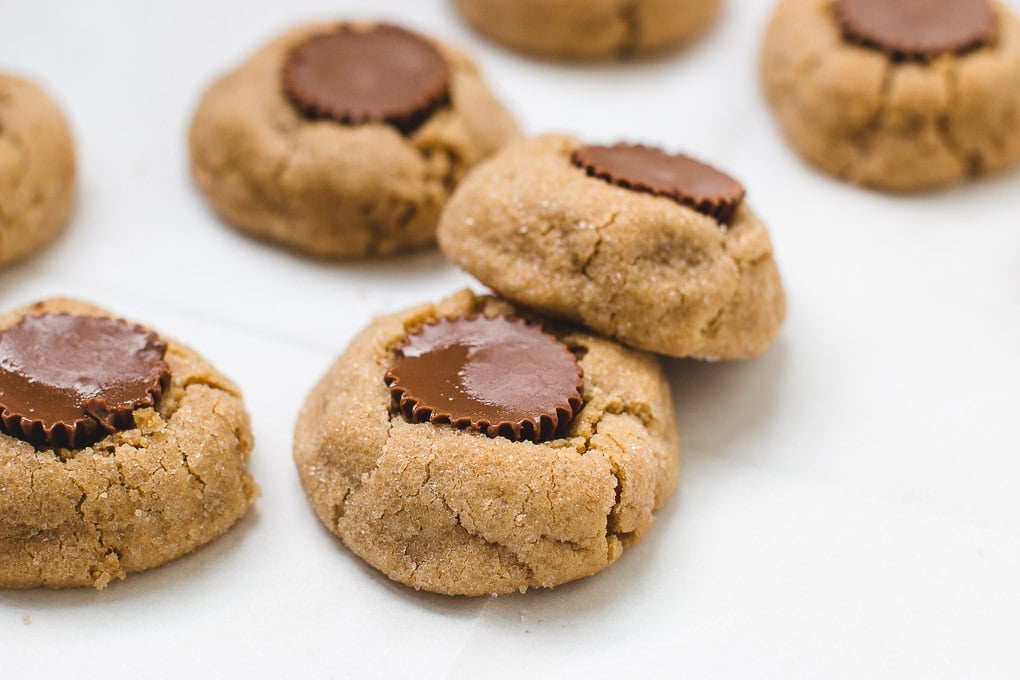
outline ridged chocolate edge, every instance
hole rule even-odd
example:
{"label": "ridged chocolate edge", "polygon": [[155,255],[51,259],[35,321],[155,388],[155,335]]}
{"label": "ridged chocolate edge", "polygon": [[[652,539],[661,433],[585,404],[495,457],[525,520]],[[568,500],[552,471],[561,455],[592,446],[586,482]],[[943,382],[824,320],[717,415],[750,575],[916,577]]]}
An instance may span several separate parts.
{"label": "ridged chocolate edge", "polygon": [[840,26],[843,37],[848,42],[884,53],[895,60],[903,60],[926,61],[947,54],[963,54],[987,46],[994,40],[997,30],[998,18],[989,4],[989,23],[979,34],[961,42],[958,46],[936,48],[917,44],[896,48],[891,48],[864,35],[856,29],[843,8],[844,3],[840,0],[834,4],[833,9],[836,19]]}
{"label": "ridged chocolate edge", "polygon": [[[662,191],[641,182],[633,182],[625,178],[614,176],[610,171],[600,168],[593,163],[585,162],[581,157],[581,148],[571,153],[571,161],[574,166],[585,171],[588,176],[600,179],[610,184],[634,191],[667,198],[691,208],[700,213],[713,218],[722,225],[730,225],[746,195],[746,191],[741,183],[729,176],[691,157],[681,154],[677,155],[709,168],[733,181],[739,190],[736,197],[717,196],[709,198],[691,196],[681,192]],[[627,145],[637,149],[658,150],[644,145]]]}
{"label": "ridged chocolate edge", "polygon": [[[484,420],[476,421],[468,417],[454,419],[452,414],[420,402],[403,386],[399,384],[399,376],[390,368],[383,378],[391,393],[391,404],[409,423],[421,423],[446,424],[462,430],[484,434],[492,438],[500,436],[515,442],[530,441],[537,443],[562,438],[568,433],[571,422],[583,406],[583,370],[576,358],[560,340],[542,330],[537,324],[530,324],[520,317],[502,316],[507,320],[534,328],[556,342],[571,358],[577,368],[577,381],[573,393],[567,397],[566,403],[557,406],[554,413],[540,413],[537,418],[526,418],[516,422],[504,421],[494,423]],[[477,314],[442,317],[422,324],[416,329],[407,334],[407,339],[392,349],[398,356],[402,348],[410,342],[410,337],[420,332],[424,327],[437,324],[444,319],[449,321],[472,320],[485,315]]]}
{"label": "ridged chocolate edge", "polygon": [[[293,74],[294,64],[292,56],[306,43],[316,38],[331,34],[329,32],[319,33],[308,38],[291,48],[286,57],[282,71],[283,89],[291,103],[304,115],[312,119],[329,119],[345,125],[361,125],[373,122],[388,123],[406,135],[415,131],[438,110],[450,104],[450,68],[447,60],[433,43],[422,36],[394,24],[380,23],[373,26],[370,30],[380,29],[397,31],[413,37],[426,44],[435,51],[445,66],[442,79],[436,84],[434,91],[426,94],[422,102],[402,113],[384,115],[368,113],[337,112],[314,95],[300,89],[295,82]],[[340,25],[334,32],[354,32],[349,25]]]}
{"label": "ridged chocolate edge", "polygon": [[[162,365],[154,383],[147,387],[145,395],[134,402],[132,406],[110,410],[99,407],[103,400],[92,399],[85,402],[84,407],[88,416],[68,422],[60,421],[47,426],[43,420],[22,415],[0,403],[0,431],[32,444],[36,449],[57,448],[79,449],[88,446],[117,431],[134,428],[133,412],[138,409],[155,406],[170,383],[171,375],[165,360],[167,344],[158,334],[137,324],[132,324],[122,319],[110,319],[126,326],[133,331],[146,334],[147,342],[152,342],[163,351]],[[79,316],[63,312],[51,316]],[[43,314],[21,319],[47,316]]]}

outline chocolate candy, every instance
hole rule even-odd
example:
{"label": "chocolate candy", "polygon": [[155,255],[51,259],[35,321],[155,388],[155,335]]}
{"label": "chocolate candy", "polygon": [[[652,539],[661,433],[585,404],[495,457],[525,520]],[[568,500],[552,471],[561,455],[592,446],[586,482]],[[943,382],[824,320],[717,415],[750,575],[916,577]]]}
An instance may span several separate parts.
{"label": "chocolate candy", "polygon": [[283,66],[284,87],[294,105],[307,116],[313,118],[329,118],[341,123],[354,125],[372,122],[387,122],[406,134],[412,132],[449,100],[449,66],[435,46],[412,33],[393,25],[379,25],[365,29],[343,26],[335,31],[312,37],[292,50]]}
{"label": "chocolate candy", "polygon": [[25,317],[14,326],[0,333],[0,430],[29,442],[38,448],[51,447],[82,448],[115,431],[135,427],[132,414],[135,409],[155,405],[169,382],[169,369],[163,359],[167,346],[156,334],[122,321],[98,317],[61,314]]}
{"label": "chocolate candy", "polygon": [[425,325],[410,335],[396,350],[400,360],[384,376],[396,406],[408,422],[432,422],[518,441],[544,441],[566,436],[571,420],[583,405],[581,370],[575,358],[563,344],[537,327],[516,318],[472,316],[441,319]]}
{"label": "chocolate candy", "polygon": [[978,47],[991,39],[995,30],[995,17],[988,0],[838,0],[834,8],[845,35],[851,40],[880,49],[896,57],[923,59],[946,53],[957,53]]}
{"label": "chocolate candy", "polygon": [[668,154],[658,149],[640,145],[618,144],[613,146],[589,146],[576,150],[572,156],[572,162],[592,176],[625,188],[668,198],[714,218],[721,224],[729,224],[746,193],[739,182],[709,166],[683,155]]}

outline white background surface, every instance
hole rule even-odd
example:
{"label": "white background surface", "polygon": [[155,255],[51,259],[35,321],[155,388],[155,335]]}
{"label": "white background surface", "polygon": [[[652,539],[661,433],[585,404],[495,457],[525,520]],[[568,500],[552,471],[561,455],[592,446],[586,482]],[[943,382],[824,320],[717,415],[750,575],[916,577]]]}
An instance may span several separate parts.
{"label": "white background surface", "polygon": [[[441,0],[216,3],[191,0],[159,3],[0,0],[0,67],[41,80],[69,113],[80,152],[80,201],[70,229],[40,257],[0,273],[0,309],[63,293],[86,298],[191,344],[242,386],[257,440],[250,468],[264,491],[253,512],[225,537],[190,557],[99,591],[0,592],[0,677],[27,677],[410,677],[959,678],[1020,678],[1020,417],[1020,171],[921,197],[891,197],[845,186],[810,170],[786,147],[765,107],[755,76],[756,53],[772,2],[733,0],[711,34],[686,51],[648,62],[590,67],[554,65],[517,57],[470,34]],[[365,264],[314,263],[247,239],[217,222],[188,181],[186,127],[204,85],[283,29],[304,19],[386,16],[468,48],[529,133],[564,130],[596,142],[643,141],[701,156],[744,181],[754,210],[769,224],[791,304],[786,326],[768,355],[752,362],[714,365],[668,360],[683,445],[681,485],[648,535],[601,575],[548,591],[496,598],[449,598],[413,592],[368,569],[320,526],[305,500],[290,458],[292,426],[305,395],[332,360],[374,315],[435,299],[473,282],[434,253]]]}

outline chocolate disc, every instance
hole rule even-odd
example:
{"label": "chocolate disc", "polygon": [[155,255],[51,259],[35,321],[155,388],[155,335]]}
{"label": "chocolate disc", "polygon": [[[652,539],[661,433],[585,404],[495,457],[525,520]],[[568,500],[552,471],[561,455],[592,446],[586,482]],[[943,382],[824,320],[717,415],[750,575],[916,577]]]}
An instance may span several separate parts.
{"label": "chocolate disc", "polygon": [[425,325],[410,335],[396,351],[400,359],[384,376],[396,406],[408,422],[446,423],[459,428],[518,441],[544,441],[564,436],[573,417],[583,406],[581,368],[567,347],[554,338],[520,319],[473,316],[441,319]]}
{"label": "chocolate disc", "polygon": [[449,69],[446,61],[434,46],[411,32],[392,25],[379,25],[364,31],[345,26],[333,32],[312,37],[292,50],[284,64],[283,79],[285,90],[297,108],[311,118],[329,118],[345,124],[361,124],[371,122],[387,122],[405,133],[412,132],[440,107],[449,101]]}
{"label": "chocolate disc", "polygon": [[38,448],[51,447],[82,448],[115,431],[134,427],[132,412],[137,408],[155,405],[170,380],[169,370],[163,359],[167,346],[156,334],[118,320],[66,314],[47,314],[35,317],[25,317],[14,326],[0,333],[0,430],[29,442]]}
{"label": "chocolate disc", "polygon": [[714,218],[722,224],[729,224],[746,193],[739,182],[709,166],[685,156],[668,154],[658,149],[639,145],[618,144],[614,146],[588,146],[575,151],[572,156],[572,162],[588,174],[624,188],[666,197]]}
{"label": "chocolate disc", "polygon": [[880,49],[894,56],[913,58],[925,58],[945,53],[961,52],[977,47],[991,39],[995,29],[995,17],[988,0],[837,0],[836,13],[846,36],[852,40]]}

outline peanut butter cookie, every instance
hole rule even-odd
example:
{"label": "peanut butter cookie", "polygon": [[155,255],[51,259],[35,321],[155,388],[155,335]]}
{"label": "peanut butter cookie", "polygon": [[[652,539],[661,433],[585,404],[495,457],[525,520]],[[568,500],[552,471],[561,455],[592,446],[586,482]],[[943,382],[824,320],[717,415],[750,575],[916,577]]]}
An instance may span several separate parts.
{"label": "peanut butter cookie", "polygon": [[455,5],[467,21],[481,33],[516,50],[546,58],[588,60],[630,56],[659,51],[685,43],[704,31],[717,15],[721,4],[720,0],[454,0]]}
{"label": "peanut butter cookie", "polygon": [[394,26],[353,23],[309,25],[290,31],[256,53],[240,67],[215,81],[203,96],[192,122],[189,140],[193,177],[219,215],[238,229],[315,256],[334,258],[379,255],[422,248],[433,244],[438,215],[451,191],[470,168],[517,134],[516,123],[486,87],[474,63],[460,51]]}
{"label": "peanut butter cookie", "polygon": [[237,389],[193,351],[144,328],[115,319],[91,304],[55,298],[0,316],[0,588],[93,586],[102,590],[112,579],[163,564],[190,552],[225,533],[246,511],[259,491],[244,467],[253,443],[249,421]]}
{"label": "peanut butter cookie", "polygon": [[680,453],[668,385],[653,358],[582,332],[521,318],[509,303],[463,291],[443,301],[378,319],[357,337],[309,395],[296,426],[294,456],[305,491],[321,521],[360,557],[392,579],[419,589],[448,594],[477,595],[552,586],[596,573],[616,560],[625,547],[642,536],[675,487]]}
{"label": "peanut butter cookie", "polygon": [[760,69],[765,91],[787,138],[808,161],[831,175],[862,185],[895,192],[929,189],[1005,168],[1020,161],[1020,23],[1002,4],[991,0],[782,0],[766,34]]}
{"label": "peanut butter cookie", "polygon": [[785,313],[785,298],[767,231],[743,200],[745,191],[735,180],[693,159],[642,146],[591,147],[569,137],[546,136],[514,143],[471,175],[458,190],[444,211],[438,234],[441,248],[451,260],[510,301],[575,322],[633,347],[669,355],[714,359],[744,358],[763,353],[777,333]]}

